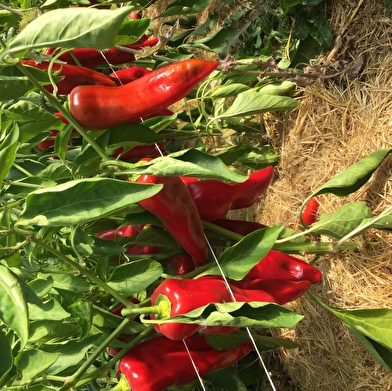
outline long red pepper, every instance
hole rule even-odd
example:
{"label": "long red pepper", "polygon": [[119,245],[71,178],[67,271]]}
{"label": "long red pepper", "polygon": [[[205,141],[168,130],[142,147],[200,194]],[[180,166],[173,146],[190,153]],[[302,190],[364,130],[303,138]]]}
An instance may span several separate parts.
{"label": "long red pepper", "polygon": [[174,275],[183,275],[188,273],[194,270],[195,266],[193,261],[191,257],[187,254],[180,254],[173,257],[169,260],[168,265],[169,268],[173,274]]}
{"label": "long red pepper", "polygon": [[307,203],[301,217],[302,222],[308,226],[312,225],[314,223],[318,220],[318,212],[320,204],[319,203],[319,198],[320,197],[316,196],[310,199]]}
{"label": "long red pepper", "polygon": [[140,121],[140,119],[163,110],[188,95],[191,90],[217,67],[218,62],[195,59],[190,59],[167,65],[125,85],[112,88],[88,86],[76,87],[69,96],[70,110],[72,115],[81,125],[89,129],[101,130],[129,122]]}
{"label": "long red pepper", "polygon": [[[67,95],[76,87],[89,85],[100,86],[110,88],[112,88],[116,85],[115,82],[105,75],[99,72],[86,68],[73,65],[53,63],[52,69],[54,72],[59,71],[58,76],[62,76],[65,78],[56,84],[58,90],[56,94],[63,95]],[[48,70],[49,66],[49,62],[45,62],[37,63],[32,60],[25,60],[20,63],[42,70]],[[48,91],[52,93],[53,91],[53,86],[49,84],[42,86]]]}
{"label": "long red pepper", "polygon": [[188,188],[197,207],[201,218],[209,221],[213,221],[218,219],[225,215],[229,210],[245,208],[249,207],[258,201],[261,194],[265,192],[272,180],[274,170],[272,166],[259,170],[249,175],[248,179],[244,183],[225,182],[217,180],[203,180],[189,183]]}
{"label": "long red pepper", "polygon": [[128,67],[130,68],[122,69],[118,70],[108,75],[108,77],[112,79],[118,86],[130,83],[131,82],[142,77],[143,76],[151,73],[151,71],[147,69],[139,67]]}
{"label": "long red pepper", "polygon": [[[135,55],[115,48],[111,48],[103,52],[89,48],[77,48],[62,54],[57,59],[72,65],[78,65],[77,61],[73,58],[76,57],[81,66],[88,68],[94,68],[108,63],[112,65],[118,65],[133,62],[135,59]],[[158,37],[148,40],[147,36],[143,36],[137,43],[126,45],[124,47],[135,50],[139,50],[145,47],[150,47],[155,46],[159,41]],[[56,53],[56,49],[52,48],[49,48],[44,51],[44,55],[48,56]]]}
{"label": "long red pepper", "polygon": [[157,216],[162,221],[166,228],[174,237],[186,252],[191,256],[196,267],[202,266],[208,262],[207,258],[208,248],[201,220],[195,205],[186,186],[179,177],[163,177],[151,175],[143,175],[138,178],[136,182],[141,183],[146,183],[163,184],[163,188],[155,195],[149,198],[139,201],[139,205]]}
{"label": "long red pepper", "polygon": [[[187,349],[182,341],[174,341],[161,336],[147,340],[129,350],[129,351],[120,361],[118,369],[118,376],[123,373],[132,391],[163,391],[171,387],[182,386],[186,385],[198,379],[195,369],[190,360]],[[212,347],[203,336],[195,335],[186,339],[185,341],[198,372],[201,377],[218,370],[226,368],[234,364],[253,350],[253,346],[251,342],[247,341],[239,345],[227,350],[217,350]]]}

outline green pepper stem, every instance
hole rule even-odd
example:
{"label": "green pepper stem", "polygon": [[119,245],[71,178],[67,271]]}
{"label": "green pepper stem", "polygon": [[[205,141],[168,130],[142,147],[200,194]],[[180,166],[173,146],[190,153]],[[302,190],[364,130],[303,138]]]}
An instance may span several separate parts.
{"label": "green pepper stem", "polygon": [[124,317],[135,314],[145,315],[150,314],[156,314],[160,318],[166,318],[170,317],[171,308],[171,304],[169,299],[165,295],[160,294],[157,299],[156,304],[152,306],[141,307],[131,308],[126,308],[122,309],[121,314]]}

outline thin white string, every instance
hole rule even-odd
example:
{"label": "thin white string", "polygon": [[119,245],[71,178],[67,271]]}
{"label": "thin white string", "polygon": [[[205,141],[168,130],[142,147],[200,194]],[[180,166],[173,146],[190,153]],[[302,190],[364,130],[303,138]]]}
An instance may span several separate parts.
{"label": "thin white string", "polygon": [[[268,380],[272,389],[272,391],[276,391],[276,389],[272,379],[259,350],[254,339],[250,329],[251,328],[247,327],[245,328],[257,354],[261,364],[264,370]],[[211,253],[218,268],[220,272],[228,290],[232,298],[233,302],[237,302],[237,301],[231,288],[226,277],[215,253],[214,252],[212,247],[207,237],[206,236],[207,243]]]}

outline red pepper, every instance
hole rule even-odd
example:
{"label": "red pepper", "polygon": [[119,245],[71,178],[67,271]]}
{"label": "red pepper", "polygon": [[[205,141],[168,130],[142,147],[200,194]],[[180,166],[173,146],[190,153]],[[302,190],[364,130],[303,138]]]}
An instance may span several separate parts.
{"label": "red pepper", "polygon": [[[73,65],[53,63],[52,69],[54,72],[59,71],[58,76],[62,76],[65,78],[56,84],[58,89],[57,94],[62,95],[67,95],[76,87],[89,85],[100,86],[109,88],[113,88],[116,84],[109,77],[99,72],[86,68]],[[42,70],[48,70],[49,66],[49,62],[36,63],[35,61],[31,60],[21,61],[23,65],[26,65]],[[42,87],[53,94],[53,86],[49,84]]]}
{"label": "red pepper", "polygon": [[193,261],[191,257],[187,254],[182,254],[172,257],[168,263],[168,267],[172,269],[173,275],[183,275],[195,270],[195,266]]}
{"label": "red pepper", "polygon": [[139,201],[139,205],[157,216],[162,221],[166,228],[173,236],[187,253],[191,256],[196,267],[201,266],[208,262],[207,259],[208,248],[201,220],[195,205],[186,186],[179,177],[162,177],[150,175],[143,175],[138,178],[136,182],[141,183],[148,183],[163,184],[163,188],[155,195],[149,198]]}
{"label": "red pepper", "polygon": [[[98,66],[105,65],[108,63],[112,65],[118,65],[133,62],[135,58],[134,54],[114,48],[109,49],[105,51],[99,51],[95,49],[87,48],[77,48],[62,54],[57,59],[72,65],[80,65],[87,68],[94,68]],[[137,43],[123,46],[134,50],[140,50],[144,47],[150,47],[154,46],[159,42],[158,38],[147,40],[148,36],[144,35]],[[44,51],[44,55],[48,56],[56,53],[56,51],[61,49],[48,48]],[[74,56],[78,61],[78,62],[74,60]]]}
{"label": "red pepper", "polygon": [[[282,305],[295,300],[302,296],[312,285],[309,281],[304,280],[300,281],[294,281],[278,279],[272,280],[274,279],[269,280],[260,278],[260,279],[237,281],[231,281],[230,285],[237,301],[242,302],[258,301],[261,302],[273,302]],[[270,294],[273,298],[273,301],[268,297]]]}
{"label": "red pepper", "polygon": [[228,183],[217,180],[205,180],[189,183],[188,188],[200,214],[201,218],[209,221],[213,221],[218,219],[225,215],[229,210],[245,208],[249,207],[258,201],[261,194],[265,192],[272,180],[274,170],[272,166],[257,171],[249,175],[248,179],[242,183],[236,183],[232,182]]}
{"label": "red pepper", "polygon": [[[96,236],[102,239],[111,240],[115,240],[116,238],[129,237],[136,237],[145,229],[146,225],[129,225],[118,228],[111,229],[97,233]],[[156,246],[142,245],[131,245],[126,250],[125,254],[153,254],[157,253],[161,248]]]}
{"label": "red pepper", "polygon": [[151,73],[151,71],[147,69],[139,67],[128,67],[130,68],[122,69],[118,70],[109,74],[109,78],[111,78],[118,86],[122,85],[127,84],[146,75]]}
{"label": "red pepper", "polygon": [[[162,337],[156,337],[145,341],[129,350],[129,351],[120,361],[118,369],[118,376],[122,373],[125,377],[132,391],[163,391],[169,388],[186,385],[198,379],[195,369],[191,362],[186,348],[183,341],[175,341]],[[195,335],[185,340],[187,346],[200,376],[203,377],[212,372],[229,367],[237,362],[253,350],[253,345],[249,340],[229,350],[217,350],[211,347],[204,337]]]}
{"label": "red pepper", "polygon": [[254,266],[244,278],[243,280],[264,279],[277,279],[295,281],[308,281],[313,284],[321,281],[322,273],[317,268],[302,260],[293,256],[274,250],[270,250],[266,256],[260,260],[260,262]]}
{"label": "red pepper", "polygon": [[254,222],[244,220],[240,220],[226,219],[223,218],[212,221],[213,224],[244,236],[259,229],[262,229],[268,227],[264,225],[256,222]]}
{"label": "red pepper", "polygon": [[[136,146],[122,154],[124,148],[122,147],[116,150],[111,156],[115,158],[119,157],[119,160],[124,161],[128,161],[136,159],[139,159],[144,156],[158,157],[160,154],[159,150],[164,153],[164,142],[159,142],[155,144],[149,145],[144,145]],[[158,145],[159,151],[157,148]]]}
{"label": "red pepper", "polygon": [[71,113],[81,125],[89,129],[105,129],[128,122],[138,121],[142,118],[160,111],[175,103],[186,96],[194,87],[217,67],[217,62],[194,59],[190,59],[167,65],[126,85],[113,88],[93,86],[83,86],[75,88],[71,93],[69,99]]}
{"label": "red pepper", "polygon": [[309,226],[316,222],[318,219],[318,212],[320,204],[319,203],[319,197],[315,196],[310,199],[307,203],[301,217],[302,222],[306,225]]}

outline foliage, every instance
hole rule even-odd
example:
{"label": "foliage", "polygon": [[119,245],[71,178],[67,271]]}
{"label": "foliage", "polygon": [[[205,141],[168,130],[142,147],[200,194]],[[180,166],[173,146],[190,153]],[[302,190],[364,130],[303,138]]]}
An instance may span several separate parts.
{"label": "foliage", "polygon": [[[222,61],[219,69],[187,97],[183,107],[171,116],[158,116],[133,125],[125,124],[102,131],[86,131],[70,115],[67,98],[50,93],[42,87],[59,80],[49,71],[34,71],[22,65],[20,59],[42,60],[46,46],[65,49],[90,47],[101,51],[127,39],[133,42],[149,30],[151,20],[146,18],[144,24],[124,20],[132,9],[147,8],[151,2],[132,2],[124,8],[116,0],[112,10],[84,7],[89,1],[71,2],[78,8],[72,8],[63,0],[40,2],[14,0],[4,4],[17,10],[0,10],[0,101],[1,105],[0,158],[1,203],[0,208],[0,343],[2,354],[0,366],[0,386],[9,389],[70,389],[98,383],[101,388],[116,384],[115,364],[129,349],[153,333],[152,327],[133,316],[123,317],[113,311],[121,304],[131,308],[136,307],[129,299],[147,304],[152,291],[162,278],[171,277],[167,260],[181,252],[177,242],[163,227],[162,222],[139,206],[138,202],[159,192],[161,186],[136,184],[131,180],[142,173],[205,178],[242,182],[248,170],[256,170],[276,163],[279,157],[259,132],[262,114],[296,109],[296,65],[314,58],[333,43],[331,31],[322,12],[323,1],[250,1],[248,7],[234,7],[235,1],[219,2],[204,24],[195,28],[194,15],[205,9],[212,1],[177,0],[168,5],[162,16],[177,16],[182,30],[166,37],[166,42],[146,55],[140,54],[133,64],[154,69],[169,61],[187,58],[200,49],[231,58]],[[391,209],[377,216],[362,202],[347,204],[334,213],[321,215],[317,223],[298,232],[292,232],[281,225],[254,232],[244,237],[206,222],[206,234],[216,253],[225,247],[218,260],[226,276],[239,280],[272,248],[289,253],[327,253],[347,248],[356,248],[356,243],[346,241],[372,228],[390,232]],[[190,324],[201,317],[215,325],[222,322],[258,328],[257,347],[262,351],[281,346],[292,349],[293,343],[268,336],[267,327],[293,327],[302,317],[282,307],[257,303],[248,306],[232,303],[221,306],[209,305],[183,317],[182,322]],[[313,296],[318,303],[339,317],[380,362],[392,369],[387,357],[392,349],[391,334],[382,334],[383,324],[390,319],[390,311],[347,312],[329,307]],[[329,193],[342,197],[362,187],[392,150],[386,149],[372,154],[333,178],[310,196]],[[167,154],[150,162],[124,161],[112,155],[121,147],[125,151],[163,141]],[[235,375],[224,372],[207,376],[210,382],[220,387],[243,389],[258,378],[243,374],[241,362]],[[97,238],[96,233],[131,223],[152,225],[135,237],[110,241]],[[161,249],[157,254],[126,254],[126,248],[135,245],[160,245]],[[211,262],[187,277],[217,274],[217,265]],[[232,343],[230,335],[210,336],[211,344],[226,346]],[[230,13],[218,31],[211,32],[224,11]],[[113,358],[106,353],[109,347],[121,349]],[[70,124],[64,124],[55,114],[61,112]],[[98,70],[107,74],[109,66],[103,65]],[[41,143],[50,140],[49,148],[40,148]],[[321,242],[320,235],[328,237],[332,242]],[[248,338],[243,330],[237,338]],[[54,139],[53,130],[60,131]]]}

